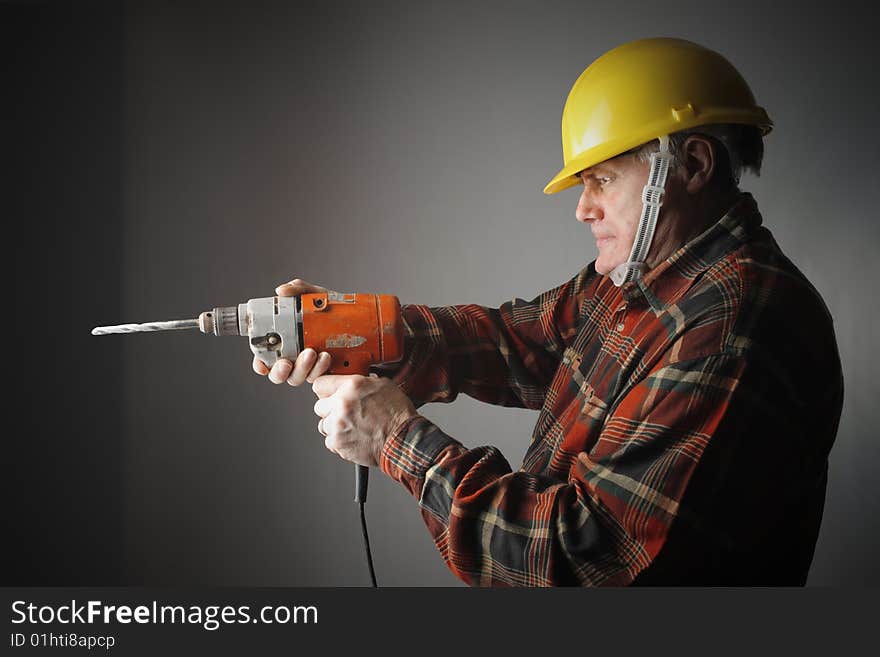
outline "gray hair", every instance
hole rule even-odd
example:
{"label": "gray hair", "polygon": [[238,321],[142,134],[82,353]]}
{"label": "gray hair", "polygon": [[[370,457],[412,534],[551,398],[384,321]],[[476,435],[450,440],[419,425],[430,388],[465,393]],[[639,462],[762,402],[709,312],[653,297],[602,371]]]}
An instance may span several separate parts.
{"label": "gray hair", "polygon": [[[683,164],[681,148],[688,136],[699,135],[708,137],[724,147],[718,149],[722,164],[717,171],[722,172],[727,169],[734,185],[738,185],[743,171],[749,171],[759,177],[762,163],[764,147],[761,129],[755,126],[740,124],[709,124],[673,133],[669,136],[669,147],[673,157],[670,168],[680,168]],[[654,140],[634,149],[631,153],[641,161],[650,162],[651,154],[658,150],[658,141]]]}

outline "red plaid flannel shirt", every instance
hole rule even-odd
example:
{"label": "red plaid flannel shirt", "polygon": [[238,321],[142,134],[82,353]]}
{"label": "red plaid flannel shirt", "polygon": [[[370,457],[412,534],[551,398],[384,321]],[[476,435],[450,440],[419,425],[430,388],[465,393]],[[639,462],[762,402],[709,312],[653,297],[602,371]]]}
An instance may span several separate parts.
{"label": "red plaid flannel shirt", "polygon": [[[453,401],[460,392],[489,403],[540,410],[522,466],[515,472],[495,447],[467,447],[421,415],[405,423],[385,442],[380,467],[418,499],[423,518],[444,560],[455,575],[471,585],[804,584],[811,561],[823,508],[827,463],[842,407],[843,385],[832,320],[819,294],[779,249],[749,194],[745,194],[725,216],[636,283],[617,288],[590,264],[570,280],[530,301],[515,299],[495,308],[467,305],[445,307],[403,306],[407,356],[392,376],[416,404]],[[492,437],[467,435],[468,441],[489,442]]]}

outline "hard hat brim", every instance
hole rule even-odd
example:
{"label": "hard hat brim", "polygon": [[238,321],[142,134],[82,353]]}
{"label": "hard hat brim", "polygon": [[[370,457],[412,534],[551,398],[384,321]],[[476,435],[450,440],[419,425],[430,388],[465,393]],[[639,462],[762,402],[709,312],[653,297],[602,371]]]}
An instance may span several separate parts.
{"label": "hard hat brim", "polygon": [[671,124],[669,119],[645,127],[644,131],[625,140],[607,141],[585,151],[566,164],[545,186],[543,192],[549,196],[581,183],[576,174],[600,163],[618,156],[633,148],[652,141],[663,135],[709,124],[726,123],[739,123],[757,125],[764,136],[771,131],[773,124],[764,109],[756,106],[747,110],[740,110],[733,108],[709,108],[699,113],[678,117]]}

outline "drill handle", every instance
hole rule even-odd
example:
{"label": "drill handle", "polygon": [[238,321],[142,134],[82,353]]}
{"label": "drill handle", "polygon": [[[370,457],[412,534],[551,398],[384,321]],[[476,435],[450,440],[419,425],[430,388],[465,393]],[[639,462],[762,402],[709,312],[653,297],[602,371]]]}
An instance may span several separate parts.
{"label": "drill handle", "polygon": [[[349,357],[343,360],[344,367],[335,371],[342,373],[359,374],[365,376],[369,376],[370,363],[369,360],[370,354],[365,354],[365,359],[358,356],[364,352],[356,352],[346,355]],[[369,478],[369,468],[366,466],[355,464],[355,502],[361,504],[366,503]],[[333,373],[336,364],[334,358],[334,362],[330,369]]]}

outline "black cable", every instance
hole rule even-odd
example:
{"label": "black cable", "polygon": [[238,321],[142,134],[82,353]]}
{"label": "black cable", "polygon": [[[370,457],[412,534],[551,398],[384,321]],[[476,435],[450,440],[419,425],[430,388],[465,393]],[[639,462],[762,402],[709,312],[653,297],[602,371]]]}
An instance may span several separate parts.
{"label": "black cable", "polygon": [[365,515],[365,506],[364,502],[359,502],[361,522],[367,559],[372,585],[372,587],[377,588],[377,584],[372,559]]}

